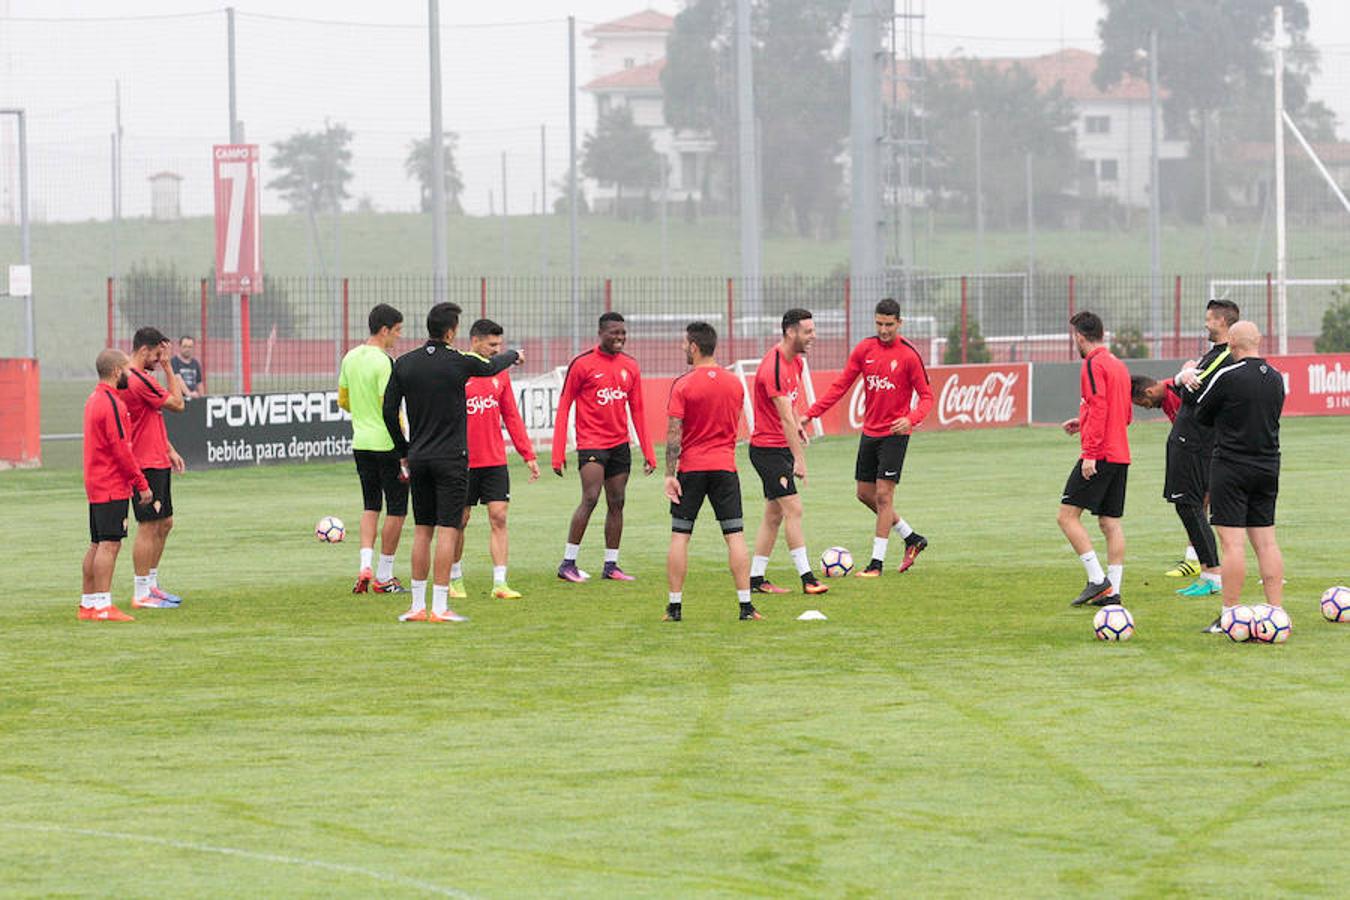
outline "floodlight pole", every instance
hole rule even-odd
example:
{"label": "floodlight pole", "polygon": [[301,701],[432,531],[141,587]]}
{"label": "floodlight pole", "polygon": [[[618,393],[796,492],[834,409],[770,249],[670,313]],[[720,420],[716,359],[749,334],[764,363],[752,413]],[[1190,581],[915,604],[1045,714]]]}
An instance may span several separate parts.
{"label": "floodlight pole", "polygon": [[1148,57],[1149,62],[1150,134],[1150,189],[1149,226],[1150,248],[1150,328],[1152,334],[1152,356],[1156,358],[1161,355],[1162,341],[1162,285],[1161,262],[1161,196],[1159,154],[1159,134],[1160,128],[1158,104],[1159,89],[1158,66],[1158,34],[1155,28],[1150,32]]}
{"label": "floodlight pole", "polygon": [[[21,247],[21,263],[30,266],[31,243],[28,190],[26,115],[25,110],[21,108],[0,109],[0,115],[14,115],[17,119],[17,129],[19,160],[19,188]],[[36,358],[35,314],[34,309],[33,291],[30,286],[25,302],[26,354],[29,358]]]}
{"label": "floodlight pole", "polygon": [[751,0],[736,0],[735,45],[737,98],[740,249],[742,285],[741,290],[743,316],[755,317],[760,313],[761,245],[759,183],[751,33]]}
{"label": "floodlight pole", "polygon": [[[235,9],[227,6],[226,11],[227,23],[228,101],[229,123],[229,140],[231,144],[241,143],[242,135],[237,113],[236,50]],[[232,358],[236,387],[239,394],[244,392],[244,372],[242,299],[238,293],[230,296],[230,308],[232,332]]]}
{"label": "floodlight pole", "polygon": [[430,124],[429,147],[431,167],[432,224],[434,300],[437,304],[445,300],[448,278],[448,261],[445,230],[446,226],[447,204],[445,183],[444,137],[443,133],[439,11],[439,0],[428,0],[430,100]]}
{"label": "floodlight pole", "polygon": [[579,352],[581,337],[581,317],[579,271],[577,152],[577,110],[575,16],[568,16],[568,98],[569,120],[569,185],[568,183],[570,291],[572,328],[571,332],[571,351],[574,356]]}
{"label": "floodlight pole", "polygon": [[1282,5],[1274,7],[1273,56],[1275,133],[1274,138],[1275,168],[1276,252],[1276,298],[1279,339],[1278,346],[1280,355],[1288,354],[1287,320],[1287,258],[1285,205],[1286,201],[1284,136],[1284,100],[1283,93],[1284,71],[1284,55],[1287,39],[1284,29]]}

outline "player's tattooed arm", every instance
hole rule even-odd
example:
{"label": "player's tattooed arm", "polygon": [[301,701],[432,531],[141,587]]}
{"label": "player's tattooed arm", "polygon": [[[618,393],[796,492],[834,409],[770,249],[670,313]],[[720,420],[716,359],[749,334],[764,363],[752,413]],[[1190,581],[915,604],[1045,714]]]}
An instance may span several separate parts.
{"label": "player's tattooed arm", "polygon": [[670,418],[666,443],[666,477],[675,477],[681,448],[682,430],[682,419]]}

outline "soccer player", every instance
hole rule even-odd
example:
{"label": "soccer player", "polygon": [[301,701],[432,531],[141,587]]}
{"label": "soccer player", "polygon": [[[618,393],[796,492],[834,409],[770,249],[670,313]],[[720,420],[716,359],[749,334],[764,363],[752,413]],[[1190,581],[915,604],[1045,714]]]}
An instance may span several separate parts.
{"label": "soccer player", "polygon": [[[1250,542],[1256,554],[1266,603],[1282,607],[1284,565],[1274,530],[1281,457],[1279,439],[1280,418],[1285,395],[1283,375],[1259,355],[1261,334],[1251,321],[1238,321],[1228,330],[1231,361],[1213,373],[1195,402],[1195,416],[1201,425],[1214,428],[1214,454],[1210,471],[1211,521],[1222,545],[1223,607],[1239,605],[1246,571],[1244,537]],[[1220,632],[1218,618],[1205,631]]]}
{"label": "soccer player", "polygon": [[635,580],[619,567],[618,559],[623,527],[623,510],[631,463],[629,440],[629,412],[644,459],[644,474],[651,475],[657,466],[644,419],[639,368],[636,360],[621,351],[626,341],[626,324],[621,314],[607,311],[599,318],[598,343],[594,348],[574,358],[568,366],[556,415],[551,455],[551,469],[562,477],[566,463],[565,451],[570,411],[575,403],[576,419],[575,425],[578,469],[581,483],[581,499],[571,518],[563,559],[557,570],[558,579],[576,583],[587,581],[589,575],[576,566],[580,545],[603,486],[607,502],[603,578],[622,581]]}
{"label": "soccer player", "polygon": [[669,592],[664,621],[682,620],[682,592],[688,564],[688,548],[695,521],[705,498],[710,502],[727,546],[728,561],[738,599],[740,620],[762,619],[750,600],[748,549],[745,542],[740,486],[735,464],[735,445],[745,394],[737,377],[717,364],[714,356],[717,340],[716,330],[705,321],[688,324],[683,348],[691,370],[674,381],[668,403],[668,427],[664,492],[670,503],[672,530],[667,562]]}
{"label": "soccer player", "polygon": [[[338,383],[338,405],[351,414],[355,465],[362,491],[363,509],[360,521],[359,571],[352,593],[400,593],[406,590],[394,574],[394,562],[407,512],[408,486],[401,459],[385,426],[383,415],[383,398],[393,365],[390,355],[402,335],[402,312],[387,304],[379,303],[368,314],[369,337],[366,342],[348,351],[341,362]],[[372,569],[376,531],[380,531],[381,549],[377,567]],[[379,517],[382,506],[385,512],[384,528],[379,530]]]}
{"label": "soccer player", "polygon": [[[1087,585],[1071,605],[1078,606],[1088,603],[1097,606],[1119,603],[1125,551],[1124,532],[1120,520],[1123,515],[1130,455],[1127,429],[1132,417],[1130,374],[1124,364],[1105,346],[1102,320],[1093,312],[1081,311],[1070,319],[1073,339],[1084,361],[1080,373],[1080,415],[1061,424],[1067,434],[1080,436],[1081,454],[1066,482],[1058,514],[1058,524],[1079,557],[1087,574]],[[1107,543],[1108,569],[1104,572],[1081,518],[1084,508],[1095,515]]]}
{"label": "soccer player", "polygon": [[178,352],[171,360],[173,373],[182,379],[185,399],[205,397],[207,393],[201,362],[194,357],[195,349],[195,339],[190,335],[181,335],[179,342]]}
{"label": "soccer player", "polygon": [[117,557],[127,532],[128,500],[135,494],[138,507],[151,505],[153,497],[145,475],[135,458],[131,444],[131,423],[125,406],[118,398],[118,391],[127,387],[128,356],[118,349],[104,349],[95,360],[99,381],[84,407],[83,432],[83,464],[90,535],[90,544],[82,562],[82,591],[78,620],[126,622],[134,619],[114,605],[111,598],[111,586]]}
{"label": "soccer player", "polygon": [[[133,547],[134,593],[132,604],[133,608],[177,608],[183,598],[162,589],[158,582],[158,570],[168,535],[174,526],[171,474],[185,470],[184,461],[169,442],[162,411],[181,412],[185,409],[181,380],[173,374],[169,361],[172,353],[170,340],[155,327],[142,327],[134,335],[126,388],[120,394],[130,417],[132,447],[138,463],[144,472],[154,497],[152,504],[135,507],[134,512],[138,525]],[[162,371],[169,386],[165,389],[154,373],[157,368]]]}
{"label": "soccer player", "polygon": [[813,574],[806,548],[802,524],[803,508],[794,479],[806,477],[804,429],[798,417],[803,399],[801,384],[804,356],[816,338],[811,311],[795,307],[784,313],[781,321],[782,339],[763,357],[754,377],[752,394],[754,426],[750,439],[749,458],[762,482],[765,501],[764,513],[757,535],[750,570],[751,592],[771,594],[788,593],[768,580],[765,572],[781,525],[787,545],[805,594],[822,594],[828,590]]}
{"label": "soccer player", "polygon": [[1205,516],[1205,510],[1214,440],[1213,430],[1199,422],[1195,416],[1195,402],[1204,386],[1219,368],[1229,362],[1228,335],[1231,325],[1240,319],[1238,307],[1230,301],[1217,299],[1206,304],[1205,325],[1211,348],[1199,361],[1187,361],[1174,380],[1181,402],[1168,439],[1164,496],[1173,505],[1186,531],[1196,558],[1194,562],[1186,557],[1165,574],[1172,577],[1200,576],[1191,584],[1177,592],[1185,596],[1208,596],[1222,591],[1218,549],[1212,529]]}
{"label": "soccer player", "polygon": [[[466,504],[462,524],[467,527],[472,507],[480,503],[486,506],[490,529],[489,546],[493,567],[492,596],[498,599],[519,599],[522,595],[507,584],[509,542],[507,516],[510,498],[510,477],[502,431],[504,423],[514,446],[529,471],[529,482],[536,482],[540,473],[536,453],[519,411],[509,374],[504,371],[494,376],[470,378],[466,388],[469,471]],[[503,341],[503,327],[492,320],[479,319],[470,328],[470,350],[481,357],[492,357],[500,352]],[[457,543],[451,572],[450,595],[453,599],[465,597],[461,564],[465,534],[462,528],[456,535]]]}
{"label": "soccer player", "polygon": [[[456,334],[461,308],[445,301],[432,307],[425,320],[429,338],[424,345],[397,358],[384,392],[383,419],[396,451],[410,471],[410,490],[415,526],[412,559],[411,606],[399,620],[441,623],[466,621],[448,605],[450,575],[456,541],[453,532],[462,529],[468,482],[466,383],[473,376],[492,376],[524,360],[520,351],[509,350],[488,360],[472,353],[461,353],[450,346]],[[427,574],[433,574],[433,599],[430,615],[426,609]],[[405,400],[409,435],[405,438],[399,412]],[[432,536],[435,540],[434,572],[431,555]]]}
{"label": "soccer player", "polygon": [[899,482],[912,430],[919,426],[933,405],[933,395],[926,370],[917,349],[899,334],[902,323],[899,305],[894,299],[884,298],[874,307],[876,335],[860,342],[850,354],[844,370],[829,390],[806,411],[805,420],[817,418],[839,401],[860,376],[864,379],[864,423],[855,466],[856,498],[876,514],[872,557],[867,567],[856,574],[861,577],[878,577],[883,573],[890,532],[898,534],[905,542],[905,552],[897,572],[906,572],[929,543],[894,510],[894,493]]}

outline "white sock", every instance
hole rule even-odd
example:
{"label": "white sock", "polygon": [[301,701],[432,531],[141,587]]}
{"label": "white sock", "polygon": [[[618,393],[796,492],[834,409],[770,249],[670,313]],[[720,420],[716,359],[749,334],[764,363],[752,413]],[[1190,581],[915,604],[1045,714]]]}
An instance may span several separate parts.
{"label": "white sock", "polygon": [[750,572],[750,577],[763,577],[766,573],[769,560],[769,556],[759,556],[757,555],[752,557]]}
{"label": "white sock", "polygon": [[416,580],[411,580],[411,600],[410,611],[416,612],[425,610],[426,606],[426,601],[425,603],[427,583],[425,580],[420,581]]}
{"label": "white sock", "polygon": [[580,548],[579,544],[566,543],[563,558],[565,562],[571,562],[575,563],[578,557]]}
{"label": "white sock", "polygon": [[742,604],[750,604],[750,589],[745,590],[737,590],[738,602]]}
{"label": "white sock", "polygon": [[1079,556],[1080,559],[1085,568],[1089,583],[1099,583],[1105,579],[1105,574],[1095,552],[1091,550],[1086,553]]}
{"label": "white sock", "polygon": [[134,598],[137,599],[148,597],[151,589],[151,583],[150,576],[142,576],[136,575],[134,578]]}
{"label": "white sock", "polygon": [[376,580],[387,582],[394,577],[394,570],[395,556],[391,555],[380,554],[378,560],[378,565],[376,571]]}
{"label": "white sock", "polygon": [[804,546],[793,549],[790,549],[790,556],[799,576],[804,575],[811,571],[811,565],[807,555],[807,551]]}
{"label": "white sock", "polygon": [[91,594],[92,604],[93,608],[98,609],[106,609],[112,605],[111,593],[106,592]]}
{"label": "white sock", "polygon": [[1188,544],[1183,558],[1188,561],[1198,561],[1198,555],[1193,546]]}
{"label": "white sock", "polygon": [[892,528],[901,538],[907,538],[914,533],[914,529],[902,518],[898,518],[898,520]]}
{"label": "white sock", "polygon": [[448,611],[448,595],[449,585],[433,585],[432,613],[438,615],[442,615]]}
{"label": "white sock", "polygon": [[1213,573],[1207,572],[1202,572],[1200,578],[1221,586],[1222,582],[1221,574],[1217,572]]}
{"label": "white sock", "polygon": [[456,562],[452,564],[450,575],[451,581],[462,579],[463,576],[462,571],[462,562]]}
{"label": "white sock", "polygon": [[1123,574],[1123,565],[1108,565],[1107,570],[1107,575],[1111,583],[1114,594],[1119,594],[1122,582]]}
{"label": "white sock", "polygon": [[149,585],[152,588],[159,588],[157,577],[157,567],[155,568],[151,568],[148,573]]}
{"label": "white sock", "polygon": [[884,562],[887,551],[889,541],[888,537],[874,537],[873,544],[872,558]]}
{"label": "white sock", "polygon": [[373,556],[374,552],[373,547],[361,547],[359,552],[360,556],[360,569],[363,570],[372,568]]}
{"label": "white sock", "polygon": [[94,605],[94,599],[95,595],[86,593],[81,595],[80,607],[85,608],[92,608]]}
{"label": "white sock", "polygon": [[506,584],[506,579],[507,567],[504,565],[493,565],[493,582],[494,586],[501,586]]}
{"label": "white sock", "polygon": [[668,603],[672,605],[682,605],[682,591],[675,591],[673,592],[668,592]]}
{"label": "white sock", "polygon": [[604,562],[617,564],[619,555],[619,548],[606,548],[604,551]]}

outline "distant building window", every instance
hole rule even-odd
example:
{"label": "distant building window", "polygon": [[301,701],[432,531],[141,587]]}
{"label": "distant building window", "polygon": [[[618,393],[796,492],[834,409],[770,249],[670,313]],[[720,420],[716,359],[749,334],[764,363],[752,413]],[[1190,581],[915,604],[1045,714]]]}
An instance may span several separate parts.
{"label": "distant building window", "polygon": [[1087,116],[1085,119],[1085,129],[1087,134],[1110,134],[1110,116]]}
{"label": "distant building window", "polygon": [[626,57],[624,60],[624,69],[630,69],[635,67],[635,58],[631,57]]}
{"label": "distant building window", "polygon": [[611,103],[611,99],[609,95],[605,94],[600,94],[597,99],[597,110],[599,115],[602,116],[606,115],[610,111]]}
{"label": "distant building window", "polygon": [[1113,182],[1118,180],[1118,164],[1117,160],[1111,159],[1104,159],[1099,162],[1099,177],[1101,181]]}
{"label": "distant building window", "polygon": [[1094,160],[1086,159],[1088,160],[1080,160],[1079,167],[1079,176],[1085,179],[1092,180],[1096,179],[1096,164]]}
{"label": "distant building window", "polygon": [[690,152],[681,152],[680,157],[680,187],[686,190],[692,190],[698,186],[697,169],[697,154]]}

